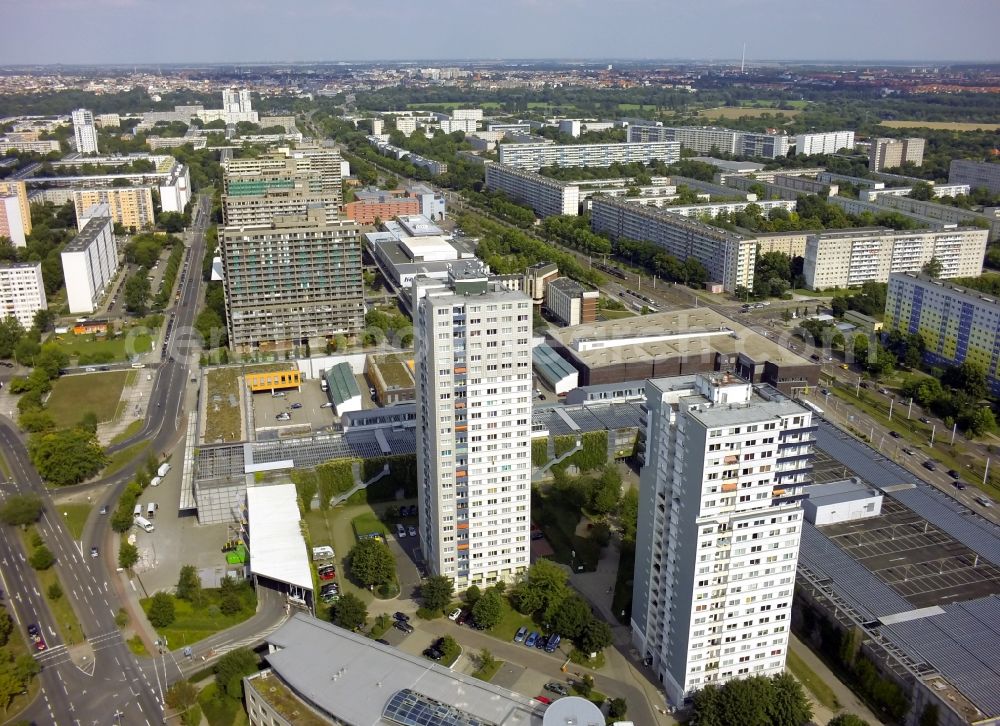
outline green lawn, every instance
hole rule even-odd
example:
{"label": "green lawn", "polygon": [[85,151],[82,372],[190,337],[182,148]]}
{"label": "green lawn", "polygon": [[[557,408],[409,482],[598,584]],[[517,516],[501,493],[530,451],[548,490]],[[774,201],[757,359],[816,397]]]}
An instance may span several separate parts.
{"label": "green lawn", "polygon": [[114,416],[129,373],[124,371],[107,372],[60,377],[54,382],[52,391],[46,403],[46,407],[59,426],[67,426],[77,423],[86,412],[95,413],[99,422],[111,421]]}
{"label": "green lawn", "polygon": [[65,504],[58,504],[55,508],[62,516],[72,536],[76,540],[81,539],[84,526],[88,516],[93,507],[91,504],[75,503],[69,503]]}
{"label": "green lawn", "polygon": [[509,603],[505,597],[503,600],[503,614],[500,622],[493,628],[487,632],[501,640],[511,642],[519,628],[526,627],[529,631],[541,629],[531,620],[530,616],[523,615],[515,610]]}
{"label": "green lawn", "polygon": [[218,697],[216,683],[211,683],[199,693],[198,702],[206,719],[210,726],[244,726],[250,722],[244,710],[241,702],[225,696]]}
{"label": "green lawn", "polygon": [[137,420],[130,423],[123,431],[112,438],[111,443],[113,445],[120,443],[137,434],[142,428],[143,424],[143,420]]}
{"label": "green lawn", "polygon": [[[348,512],[371,511],[365,504],[361,507],[341,507],[331,510],[311,510],[306,513],[305,520],[309,533],[311,546],[329,545],[334,548],[336,555],[335,560],[341,573],[346,573],[345,559],[351,548],[357,541],[352,529]],[[367,605],[375,599],[373,593],[356,585],[345,575],[338,577],[343,593],[350,592],[362,599]]]}
{"label": "green lawn", "polygon": [[7,462],[1,451],[0,451],[0,474],[7,478],[11,478],[11,471]]}
{"label": "green lawn", "polygon": [[821,705],[831,710],[839,709],[840,705],[833,690],[793,651],[789,648],[786,664],[790,672],[802,683]]}
{"label": "green lawn", "polygon": [[118,362],[128,360],[133,356],[152,351],[152,336],[147,332],[138,332],[133,334],[130,330],[114,338],[92,335],[74,335],[70,333],[53,337],[52,341],[58,343],[61,349],[72,359],[78,359],[83,356],[82,364],[88,361]]}
{"label": "green lawn", "polygon": [[583,514],[569,503],[557,497],[541,494],[537,488],[532,490],[532,519],[543,531],[547,540],[556,553],[551,558],[557,562],[578,568],[582,566],[584,571],[591,572],[595,571],[600,557],[600,547],[591,539],[578,536],[575,529]]}
{"label": "green lawn", "polygon": [[472,675],[475,678],[488,682],[491,680],[504,664],[504,661],[499,660],[495,660],[492,664],[484,668],[477,669]]}
{"label": "green lawn", "polygon": [[127,646],[132,653],[138,656],[144,656],[149,654],[140,636],[136,635],[127,640]]}
{"label": "green lawn", "polygon": [[[4,719],[3,723],[15,723],[14,716],[31,704],[37,694],[39,687],[39,681],[38,677],[32,677],[30,681],[26,692],[14,696],[6,708],[0,707],[0,718]],[[31,656],[34,652],[33,647],[29,650],[23,629],[15,628],[4,646],[0,647],[0,657],[8,662],[12,662],[22,655]]]}
{"label": "green lawn", "polygon": [[[60,581],[54,565],[47,570],[36,571],[40,589],[49,605],[64,644],[68,646],[74,645],[84,640],[82,628],[71,604],[72,594]],[[19,531],[25,551],[29,557],[34,549],[31,543],[33,538],[33,527]],[[55,599],[51,598],[48,593],[49,589],[54,583],[58,583],[63,591],[62,597]]]}
{"label": "green lawn", "polygon": [[[204,438],[205,443],[214,443],[218,440],[227,441],[239,441],[241,436],[241,412],[239,402],[239,381],[242,369],[235,367],[209,370],[206,376],[207,387],[206,420]],[[231,406],[231,400],[237,403]]]}
{"label": "green lawn", "polygon": [[[240,591],[244,606],[241,611],[233,615],[224,615],[218,612],[218,605],[221,598],[220,591],[216,589],[203,589],[206,599],[205,606],[196,609],[189,601],[175,599],[175,620],[170,626],[158,629],[158,633],[167,639],[168,644],[171,649],[192,645],[215,633],[241,623],[254,615],[256,608],[256,597],[251,587],[245,585]],[[148,615],[152,598],[146,598],[139,601]]]}
{"label": "green lawn", "polygon": [[372,533],[379,533],[386,539],[389,534],[388,529],[376,515],[374,512],[365,512],[355,517],[351,520],[351,524],[356,536],[359,537],[362,535]]}
{"label": "green lawn", "polygon": [[141,455],[150,445],[151,441],[139,441],[114,454],[103,471],[101,476],[109,476],[119,471]]}

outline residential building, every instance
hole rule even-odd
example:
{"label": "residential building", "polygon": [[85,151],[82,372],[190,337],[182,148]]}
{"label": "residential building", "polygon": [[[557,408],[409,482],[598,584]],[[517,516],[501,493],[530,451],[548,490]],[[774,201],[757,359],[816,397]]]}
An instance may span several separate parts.
{"label": "residential building", "polygon": [[789,136],[782,134],[771,134],[751,132],[714,127],[671,127],[634,124],[628,127],[628,141],[633,142],[643,141],[656,142],[670,141],[679,143],[682,147],[706,154],[726,153],[739,156],[775,158],[787,155],[789,150]]}
{"label": "residential building", "polygon": [[483,119],[483,109],[454,109],[451,114],[451,118],[459,120],[471,120],[477,122],[481,122]]}
{"label": "residential building", "polygon": [[502,144],[498,146],[498,163],[517,168],[535,171],[546,166],[575,167],[608,167],[615,163],[648,163],[655,160],[660,160],[668,164],[680,160],[680,145],[675,142],[666,142],[558,145],[537,143],[525,144]]}
{"label": "residential building", "polygon": [[25,226],[19,197],[12,195],[0,196],[0,238],[8,238],[15,247],[26,247],[26,240]]}
{"label": "residential building", "polygon": [[459,592],[474,584],[483,587],[499,581],[511,582],[529,567],[532,373],[531,346],[532,304],[527,296],[491,283],[486,274],[467,273],[442,281],[417,278],[413,285],[417,427],[417,467],[421,550],[432,574],[450,577]]}
{"label": "residential building", "polygon": [[751,287],[756,257],[756,246],[753,238],[671,213],[665,209],[632,204],[622,199],[595,197],[592,201],[591,225],[594,232],[608,235],[615,240],[623,238],[648,241],[661,247],[664,251],[682,261],[692,257],[698,260],[708,271],[710,281],[721,282],[728,293],[741,286]]}
{"label": "residential building", "polygon": [[546,285],[546,307],[552,316],[556,318],[563,325],[572,326],[596,321],[597,303],[600,296],[599,291],[586,288],[578,282],[566,277],[562,277],[552,281]]}
{"label": "residential building", "polygon": [[224,113],[241,114],[247,114],[252,111],[251,94],[250,89],[236,89],[230,88],[222,90],[222,110]]}
{"label": "residential building", "polygon": [[921,167],[926,141],[922,138],[913,137],[904,139],[880,138],[872,140],[869,152],[869,170],[874,171],[899,167],[906,163],[910,163]]}
{"label": "residential building", "polygon": [[445,196],[428,185],[420,182],[410,184],[407,188],[407,195],[418,200],[420,205],[419,213],[433,222],[444,219],[446,212],[446,201]]}
{"label": "residential building", "polygon": [[949,167],[949,184],[966,184],[973,188],[985,188],[992,194],[1000,194],[1000,163],[980,162],[967,159],[953,159]]}
{"label": "residential building", "polygon": [[338,208],[342,203],[341,155],[337,149],[314,146],[299,146],[295,148],[285,148],[254,158],[229,159],[224,165],[224,194],[232,196],[251,196],[264,193],[273,189],[292,189],[297,181],[301,181],[305,190],[320,194],[332,205]]}
{"label": "residential building", "polygon": [[440,121],[440,128],[443,133],[449,134],[457,131],[461,131],[466,134],[472,134],[476,132],[477,128],[477,123],[474,119],[458,118],[445,118]]}
{"label": "residential building", "polygon": [[546,177],[534,172],[497,163],[488,163],[485,167],[485,184],[488,189],[502,192],[512,200],[526,204],[531,207],[540,218],[555,215],[565,215],[576,216],[579,212],[580,190],[578,185]]}
{"label": "residential building", "polygon": [[93,113],[86,109],[78,109],[73,111],[71,115],[73,126],[76,151],[83,154],[98,154],[98,137]]}
{"label": "residential building", "polygon": [[380,118],[376,117],[370,120],[373,135],[382,135],[384,130],[384,120]]}
{"label": "residential building", "polygon": [[1000,395],[1000,306],[996,297],[968,288],[913,272],[891,274],[888,281],[883,334],[897,331],[906,334],[920,334],[926,346],[924,360],[932,365],[945,366],[958,365],[966,361],[977,363],[985,369],[990,388],[994,395]]}
{"label": "residential building", "polygon": [[[545,706],[539,701],[467,675],[299,612],[266,637],[268,648],[264,658],[269,668],[242,679],[250,726],[323,726],[327,724],[395,724],[401,726],[443,724],[454,726],[542,726]],[[566,719],[558,723],[593,724],[593,720]]]}
{"label": "residential building", "polygon": [[305,215],[279,216],[265,224],[222,227],[219,237],[222,260],[230,345],[236,350],[258,349],[263,350],[288,349],[291,344],[306,340],[320,347],[330,337],[338,335],[354,336],[363,327],[364,313],[361,250],[357,224],[349,220],[330,221],[322,208],[310,208]]}
{"label": "residential building", "polygon": [[74,239],[69,242],[60,254],[70,314],[93,313],[98,307],[101,299],[118,270],[119,258],[113,231],[113,221],[107,206],[83,213],[87,220]]}
{"label": "residential building", "polygon": [[407,137],[415,131],[417,127],[417,123],[415,117],[405,116],[397,116],[395,119],[395,126],[398,131]]}
{"label": "residential building", "polygon": [[95,119],[96,125],[102,128],[119,128],[121,124],[121,118],[119,114],[115,113],[104,113],[95,115]]}
{"label": "residential building", "polygon": [[21,140],[15,139],[10,136],[0,137],[0,155],[5,155],[11,150],[24,153],[30,153],[47,154],[61,151],[60,141],[56,140]]}
{"label": "residential building", "polygon": [[492,132],[498,132],[527,135],[531,133],[531,125],[527,122],[517,122],[513,123],[491,123],[487,124],[487,131]]}
{"label": "residential building", "polygon": [[431,175],[438,176],[447,173],[448,163],[418,155],[400,147],[395,146],[382,139],[382,137],[368,136],[367,140],[381,154],[394,157],[398,160],[404,160],[418,167],[427,169]]}
{"label": "residential building", "polygon": [[141,230],[155,225],[155,213],[151,186],[136,186],[134,187],[119,187],[73,190],[73,201],[78,217],[94,205],[104,204],[108,206],[108,210],[114,223],[120,224],[127,229]]}
{"label": "residential building", "polygon": [[0,321],[13,316],[26,331],[33,326],[35,313],[40,310],[48,308],[40,261],[29,263],[0,263]]}
{"label": "residential building", "polygon": [[181,164],[174,164],[166,177],[158,185],[158,190],[160,201],[161,211],[183,213],[192,197],[189,169],[187,165]]}
{"label": "residential building", "polygon": [[679,706],[693,692],[735,679],[782,674],[787,652],[797,560],[802,529],[801,488],[809,482],[814,437],[811,411],[767,386],[756,390],[747,380],[725,373],[654,379],[647,382],[646,461],[640,476],[640,498],[631,625],[633,645],[664,684],[668,701]]}
{"label": "residential building", "polygon": [[581,131],[581,122],[577,119],[563,119],[558,122],[558,128],[560,132],[576,138],[580,137]]}
{"label": "residential building", "polygon": [[13,196],[17,198],[20,213],[20,217],[24,235],[28,235],[32,232],[30,205],[26,185],[24,181],[20,181],[0,180],[0,197],[6,197]]}
{"label": "residential building", "polygon": [[908,216],[926,218],[947,224],[989,226],[989,238],[991,242],[1000,240],[1000,208],[996,207],[986,208],[981,213],[954,206],[931,201],[925,201],[890,195],[884,195],[876,198],[876,203],[888,211],[898,211]]}
{"label": "residential building", "polygon": [[376,190],[360,190],[354,192],[354,200],[345,204],[343,212],[346,217],[353,220],[362,225],[372,225],[381,220],[388,220],[400,215],[421,214],[420,201],[415,198],[404,196],[402,190],[390,191]]}
{"label": "residential building", "polygon": [[941,278],[977,276],[981,274],[988,234],[988,230],[964,227],[947,230],[894,231],[882,228],[864,228],[826,231],[810,235],[806,243],[803,272],[807,287],[816,290],[857,286],[867,281],[887,282],[891,273],[902,272],[917,272],[933,258],[942,264]]}
{"label": "residential building", "polygon": [[154,151],[175,148],[190,144],[194,150],[206,148],[208,140],[206,136],[200,136],[192,137],[188,136],[178,137],[162,137],[151,135],[146,137],[146,143],[149,148]]}
{"label": "residential building", "polygon": [[853,150],[855,139],[855,131],[841,131],[799,134],[795,136],[795,154],[800,155],[834,154],[843,149]]}
{"label": "residential building", "polygon": [[524,291],[532,300],[534,306],[541,306],[545,299],[547,284],[560,277],[558,266],[554,263],[538,262],[528,267],[524,276]]}

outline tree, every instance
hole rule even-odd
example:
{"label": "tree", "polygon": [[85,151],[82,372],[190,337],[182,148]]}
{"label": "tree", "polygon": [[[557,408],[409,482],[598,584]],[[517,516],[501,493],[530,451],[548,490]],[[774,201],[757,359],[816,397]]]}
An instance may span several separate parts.
{"label": "tree", "polygon": [[588,654],[598,652],[610,646],[613,641],[613,635],[610,626],[605,622],[596,618],[591,618],[590,620],[575,639],[576,644],[581,651]]}
{"label": "tree", "polygon": [[932,185],[926,182],[915,182],[911,188],[909,196],[910,198],[923,201],[929,201],[933,199],[934,193]]}
{"label": "tree", "polygon": [[118,557],[118,564],[122,569],[129,570],[137,564],[139,560],[139,552],[137,547],[126,540],[122,540],[119,550]]}
{"label": "tree", "polygon": [[0,520],[9,525],[16,526],[24,526],[32,524],[40,518],[44,506],[40,497],[32,494],[14,494],[9,497],[0,509]]}
{"label": "tree", "polygon": [[352,593],[346,592],[330,607],[330,619],[337,626],[353,631],[363,627],[368,617],[366,606],[363,601]]}
{"label": "tree", "polygon": [[35,434],[30,438],[28,449],[32,462],[42,477],[49,482],[58,486],[64,486],[78,483],[97,473],[107,463],[108,459],[93,433],[77,428]]}
{"label": "tree", "polygon": [[828,726],[870,726],[869,722],[854,714],[848,713],[844,713],[835,717],[828,722]]}
{"label": "tree", "polygon": [[627,712],[627,703],[623,698],[617,697],[609,700],[608,716],[614,719],[620,719],[626,716]]}
{"label": "tree", "polygon": [[11,358],[13,354],[15,346],[25,333],[24,329],[16,318],[10,315],[0,321],[0,358],[7,359]]}
{"label": "tree", "polygon": [[483,629],[490,629],[496,626],[501,620],[503,613],[503,606],[502,597],[496,589],[490,588],[481,596],[472,610],[472,614],[477,626]]}
{"label": "tree", "polygon": [[524,580],[516,586],[512,594],[512,599],[519,612],[526,614],[548,609],[550,602],[563,600],[568,593],[567,582],[567,574],[559,565],[546,559],[539,559],[529,569]]}
{"label": "tree", "polygon": [[167,706],[179,712],[183,713],[197,703],[198,691],[197,687],[192,684],[187,680],[181,679],[174,684],[164,695]]}
{"label": "tree", "polygon": [[967,360],[958,365],[947,368],[942,378],[942,383],[946,386],[963,391],[974,399],[984,399],[989,392],[986,368],[981,364]]}
{"label": "tree", "polygon": [[452,636],[443,636],[438,647],[442,654],[442,660],[446,663],[453,663],[460,653],[461,651],[460,647]]}
{"label": "tree", "polygon": [[380,540],[372,538],[363,540],[354,546],[349,554],[349,563],[352,576],[360,584],[369,588],[392,581],[395,576],[395,563],[391,553],[386,545]]}
{"label": "tree", "polygon": [[497,661],[489,649],[483,648],[476,657],[476,660],[478,664],[479,670],[485,671],[490,670],[496,667]]}
{"label": "tree", "polygon": [[181,568],[175,592],[177,598],[193,602],[200,600],[202,595],[202,584],[199,576],[196,567],[192,565],[185,565]]}
{"label": "tree", "polygon": [[612,463],[605,466],[601,476],[591,491],[589,506],[591,510],[599,514],[607,514],[617,509],[621,496],[621,477],[616,465]]}
{"label": "tree", "polygon": [[980,406],[969,410],[963,411],[959,417],[959,424],[970,436],[977,437],[995,431],[997,427],[996,420],[992,411],[988,406]]}
{"label": "tree", "polygon": [[470,585],[463,595],[463,597],[467,605],[471,607],[474,606],[483,593],[477,585]]}
{"label": "tree", "polygon": [[421,584],[420,592],[424,608],[434,611],[441,611],[451,602],[453,591],[453,583],[450,577],[438,575],[429,578]]}
{"label": "tree", "polygon": [[771,677],[772,695],[767,704],[771,724],[775,726],[801,726],[810,720],[812,716],[812,711],[801,683],[788,673],[780,673]]}
{"label": "tree", "polygon": [[63,592],[61,587],[58,581],[56,581],[51,583],[47,589],[47,597],[52,600],[59,600],[63,596]]}
{"label": "tree", "polygon": [[584,631],[592,618],[590,607],[578,596],[572,595],[560,601],[553,601],[545,612],[545,621],[553,631],[571,639],[575,639]]}
{"label": "tree", "polygon": [[15,660],[13,667],[14,675],[26,686],[31,678],[41,672],[41,665],[31,656],[27,654],[20,654]]}
{"label": "tree", "polygon": [[936,278],[940,277],[943,270],[943,264],[938,258],[933,257],[925,263],[921,268],[921,272],[929,277]]}
{"label": "tree", "polygon": [[129,277],[125,284],[124,294],[124,302],[126,310],[131,313],[137,315],[144,315],[148,310],[148,306],[150,294],[150,285],[145,272],[145,268],[141,268],[138,272]]}
{"label": "tree", "polygon": [[37,310],[33,319],[33,327],[39,331],[44,332],[50,328],[56,319],[56,312],[47,308]]}
{"label": "tree", "polygon": [[229,616],[234,615],[243,609],[243,602],[237,594],[233,593],[227,593],[221,597],[219,607],[221,614]]}
{"label": "tree", "polygon": [[255,653],[247,648],[237,648],[223,656],[215,666],[215,679],[219,693],[225,693],[235,699],[242,699],[242,681],[243,677],[254,674],[258,669],[258,659]]}
{"label": "tree", "polygon": [[148,617],[151,624],[157,628],[165,628],[174,622],[176,616],[175,609],[175,605],[173,596],[165,592],[157,592],[152,599],[148,613]]}
{"label": "tree", "polygon": [[34,550],[29,558],[29,563],[34,569],[42,571],[49,569],[55,562],[55,556],[44,544]]}
{"label": "tree", "polygon": [[99,422],[96,414],[92,411],[86,411],[82,416],[78,424],[80,428],[93,434],[96,434],[97,428]]}
{"label": "tree", "polygon": [[10,635],[13,631],[13,620],[4,608],[0,605],[0,647],[6,646]]}
{"label": "tree", "polygon": [[0,672],[0,707],[5,711],[15,696],[23,690],[23,683],[11,672],[3,668]]}

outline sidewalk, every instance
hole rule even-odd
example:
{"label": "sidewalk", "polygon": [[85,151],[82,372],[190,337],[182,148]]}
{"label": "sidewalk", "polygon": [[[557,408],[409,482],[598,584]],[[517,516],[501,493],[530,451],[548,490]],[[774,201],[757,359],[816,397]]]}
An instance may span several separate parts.
{"label": "sidewalk", "polygon": [[103,446],[109,445],[114,437],[126,430],[131,423],[137,420],[142,421],[145,417],[150,394],[153,387],[154,381],[148,379],[149,375],[155,377],[154,371],[147,369],[134,369],[129,372],[136,373],[134,383],[123,388],[119,404],[120,415],[117,420],[100,425],[98,429],[98,439]]}
{"label": "sidewalk", "polygon": [[816,723],[825,724],[835,716],[845,712],[855,714],[868,722],[872,726],[881,726],[882,722],[870,710],[825,664],[818,656],[793,634],[789,640],[789,649],[802,659],[811,670],[826,684],[832,689],[838,702],[841,706],[840,710],[835,712],[824,707],[815,700],[806,687],[805,691],[810,700],[814,714],[813,719]]}

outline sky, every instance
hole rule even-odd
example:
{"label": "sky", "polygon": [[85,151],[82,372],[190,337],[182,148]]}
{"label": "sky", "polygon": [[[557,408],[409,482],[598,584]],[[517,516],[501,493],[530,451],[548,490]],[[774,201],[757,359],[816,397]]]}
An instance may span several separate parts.
{"label": "sky", "polygon": [[735,59],[747,43],[747,60],[941,60],[1000,61],[996,30],[1000,23],[1000,0],[613,0],[30,0],[0,0],[5,28],[0,64],[232,63],[444,59]]}

